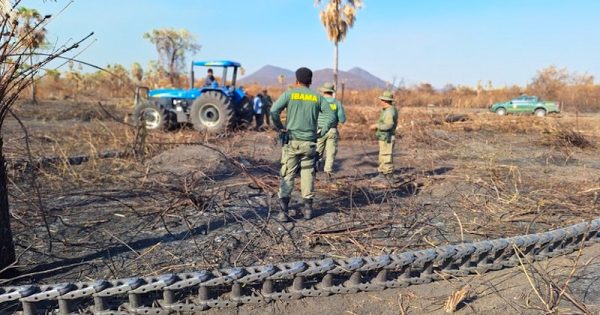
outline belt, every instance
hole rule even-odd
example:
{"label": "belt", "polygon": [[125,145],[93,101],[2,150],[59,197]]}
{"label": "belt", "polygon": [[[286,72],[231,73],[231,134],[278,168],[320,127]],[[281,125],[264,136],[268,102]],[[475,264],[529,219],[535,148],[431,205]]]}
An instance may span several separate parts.
{"label": "belt", "polygon": [[316,142],[317,137],[315,135],[314,139],[306,140],[308,139],[300,139],[291,135],[290,136],[290,140],[300,141],[315,142]]}

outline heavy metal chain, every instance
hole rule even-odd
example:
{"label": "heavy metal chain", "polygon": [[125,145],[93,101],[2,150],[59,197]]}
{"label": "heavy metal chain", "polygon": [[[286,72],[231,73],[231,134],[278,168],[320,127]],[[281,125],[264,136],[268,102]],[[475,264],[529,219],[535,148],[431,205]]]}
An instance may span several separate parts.
{"label": "heavy metal chain", "polygon": [[583,247],[600,241],[600,218],[565,228],[542,233],[440,247],[372,257],[358,257],[346,259],[327,259],[228,269],[163,275],[155,277],[135,278],[49,285],[30,285],[0,288],[0,313],[22,311],[27,315],[35,314],[41,310],[69,314],[83,311],[95,314],[166,314],[178,312],[193,313],[212,308],[228,308],[250,303],[267,303],[277,300],[291,300],[314,296],[325,296],[404,287],[452,277],[464,276],[512,267],[524,262],[532,262],[570,253]]}
{"label": "heavy metal chain", "polygon": [[29,167],[40,167],[59,164],[80,165],[94,159],[105,159],[122,158],[128,156],[129,152],[112,150],[110,151],[105,151],[99,152],[95,155],[85,155],[87,154],[68,156],[64,157],[58,156],[48,156],[36,159],[32,161],[25,159],[19,159],[9,160],[8,164],[10,168],[20,170]]}

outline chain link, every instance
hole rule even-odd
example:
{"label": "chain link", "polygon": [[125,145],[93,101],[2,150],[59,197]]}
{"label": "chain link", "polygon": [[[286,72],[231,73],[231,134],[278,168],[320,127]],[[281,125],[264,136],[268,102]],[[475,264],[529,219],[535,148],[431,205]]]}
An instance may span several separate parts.
{"label": "chain link", "polygon": [[164,275],[153,277],[46,285],[31,285],[0,288],[0,310],[12,307],[15,311],[22,310],[25,315],[37,313],[36,306],[44,307],[48,313],[57,303],[39,303],[45,301],[57,301],[59,311],[62,315],[72,313],[73,304],[90,305],[85,312],[97,314],[168,314],[173,312],[194,313],[211,308],[227,308],[249,303],[266,303],[276,300],[291,300],[311,296],[323,296],[404,287],[414,284],[426,283],[452,276],[463,276],[516,266],[522,261],[541,260],[570,253],[583,246],[600,242],[600,218],[557,230],[508,238],[445,246],[435,248],[376,256],[341,259],[327,259],[228,269]]}
{"label": "chain link", "polygon": [[125,151],[110,150],[100,152],[95,155],[89,155],[83,154],[64,157],[60,156],[48,156],[39,158],[32,161],[28,159],[16,159],[8,160],[7,163],[10,168],[17,169],[23,169],[34,166],[38,167],[54,165],[64,163],[70,165],[80,165],[89,161],[95,158],[97,159],[101,159],[122,158],[127,156],[129,152]]}
{"label": "chain link", "polygon": [[10,288],[0,289],[1,294],[0,295],[0,303],[3,303],[12,301],[29,296],[39,291],[39,287],[35,285],[27,285],[29,286],[14,287]]}
{"label": "chain link", "polygon": [[106,289],[105,289],[94,294],[94,296],[103,297],[108,297],[118,295],[126,294],[130,291],[134,290],[139,287],[144,283],[144,280],[140,278],[130,278],[128,279],[107,281],[110,286]]}
{"label": "chain link", "polygon": [[72,300],[90,296],[105,289],[110,285],[108,281],[104,280],[99,280],[91,284],[87,283],[80,283],[74,284],[74,289],[64,294],[59,297],[61,299]]}

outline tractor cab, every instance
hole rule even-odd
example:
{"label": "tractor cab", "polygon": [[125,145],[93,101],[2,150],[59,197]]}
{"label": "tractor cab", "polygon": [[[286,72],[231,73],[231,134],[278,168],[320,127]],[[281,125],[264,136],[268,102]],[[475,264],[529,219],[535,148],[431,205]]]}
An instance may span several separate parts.
{"label": "tractor cab", "polygon": [[[200,95],[204,91],[216,90],[228,95],[233,98],[238,102],[242,100],[246,95],[242,88],[236,88],[236,84],[239,68],[241,68],[241,64],[233,61],[196,61],[192,63],[190,75],[190,91],[199,91]],[[206,73],[210,70],[212,70],[214,75],[221,72],[221,78],[214,77],[214,81],[208,83],[208,75],[202,78],[200,73],[204,72]],[[197,74],[197,69],[207,69],[203,71]],[[228,81],[228,77],[231,72],[231,81]],[[218,71],[221,67],[222,71]]]}
{"label": "tractor cab", "polygon": [[[191,123],[195,129],[212,133],[222,133],[241,125],[250,123],[253,115],[251,103],[242,88],[236,88],[237,75],[241,64],[233,61],[193,61],[191,65],[191,69],[189,81],[190,85],[189,89],[159,89],[137,88],[135,98],[135,108],[133,117],[138,121],[144,121],[148,129],[170,129],[178,124]],[[204,68],[214,73],[196,81],[196,77],[202,76],[197,72],[198,68]],[[222,69],[220,80],[214,77],[215,72]],[[140,96],[140,91],[145,91],[147,96],[144,100]],[[228,82],[228,76],[231,72],[232,78]]]}
{"label": "tractor cab", "polygon": [[192,63],[191,72],[190,89],[194,89],[195,85],[196,73],[196,68],[207,68],[207,73],[208,70],[213,71],[213,76],[215,68],[222,68],[221,84],[218,83],[218,80],[215,78],[213,82],[207,82],[208,78],[205,79],[202,85],[198,85],[203,88],[218,88],[219,86],[224,86],[229,87],[227,80],[229,72],[231,71],[232,77],[230,84],[231,87],[235,88],[237,77],[238,69],[242,67],[239,63],[231,61],[196,61]]}

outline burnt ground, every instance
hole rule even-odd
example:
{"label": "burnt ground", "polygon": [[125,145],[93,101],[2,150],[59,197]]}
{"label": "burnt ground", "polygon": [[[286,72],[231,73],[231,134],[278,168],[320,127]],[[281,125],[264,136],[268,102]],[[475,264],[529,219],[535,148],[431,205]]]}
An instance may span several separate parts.
{"label": "burnt ground", "polygon": [[[398,183],[390,187],[368,180],[376,171],[377,148],[364,124],[374,115],[350,107],[350,122],[343,128],[335,183],[327,182],[321,173],[317,176],[316,218],[309,222],[300,220],[284,224],[274,221],[280,148],[275,142],[276,133],[243,131],[228,137],[214,139],[187,129],[166,133],[151,133],[146,140],[146,156],[142,159],[93,160],[80,166],[59,164],[10,172],[10,191],[15,239],[19,256],[18,267],[22,274],[11,283],[55,282],[154,275],[163,273],[333,257],[370,255],[544,231],[598,217],[597,194],[600,189],[600,164],[596,145],[600,117],[500,117],[478,112],[454,112],[467,117],[466,121],[444,122],[446,110],[402,109],[396,157]],[[526,273],[519,269],[398,290],[276,304],[262,308],[242,307],[240,313],[319,313],[324,307],[332,314],[382,314],[442,312],[443,304],[452,291],[469,283],[472,293],[461,312],[539,313],[552,304],[545,285],[554,281],[560,287],[570,275],[570,258],[559,258]],[[50,111],[38,108],[18,112],[29,134],[31,156],[79,154],[131,147],[136,138],[136,130],[113,120],[95,107],[83,107],[64,116],[52,103]],[[571,298],[597,310],[597,246],[583,251],[587,268],[579,267],[569,281]],[[24,132],[12,118],[3,131],[8,159],[27,157]],[[578,311],[563,295],[558,303],[565,309]],[[538,287],[545,302],[541,302],[533,287]],[[297,190],[293,206],[300,206]]]}

